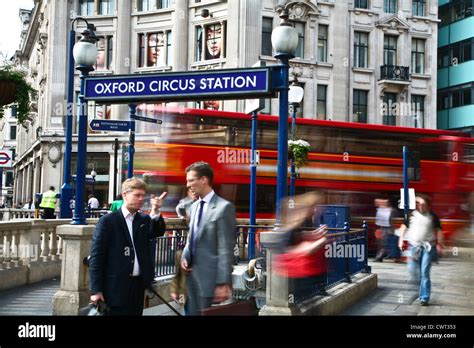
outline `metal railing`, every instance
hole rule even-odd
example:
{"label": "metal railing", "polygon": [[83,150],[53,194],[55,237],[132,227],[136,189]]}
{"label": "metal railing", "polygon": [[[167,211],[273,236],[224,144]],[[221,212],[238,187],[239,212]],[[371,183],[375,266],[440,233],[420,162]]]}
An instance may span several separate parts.
{"label": "metal railing", "polygon": [[[265,249],[261,247],[259,241],[259,234],[266,231],[270,231],[274,229],[274,225],[237,225],[236,240],[236,245],[234,250],[235,262],[236,263],[243,261],[249,261],[249,251],[248,245],[251,233],[255,233],[255,251],[254,258],[264,257],[267,256],[266,255]],[[264,258],[264,262],[265,264],[266,258]]]}
{"label": "metal railing", "polygon": [[405,66],[391,65],[382,65],[381,67],[380,65],[381,76],[381,80],[385,80],[383,79],[389,80],[408,81],[410,80],[409,67]]}
{"label": "metal railing", "polygon": [[327,289],[336,285],[342,282],[351,282],[354,275],[361,272],[371,273],[371,270],[368,261],[368,223],[364,221],[362,227],[357,229],[351,229],[347,221],[343,228],[328,228],[327,238],[327,242],[324,248],[326,267],[326,272],[314,277],[298,279],[292,279],[291,286],[295,294],[294,302],[296,303],[317,295],[325,295]]}

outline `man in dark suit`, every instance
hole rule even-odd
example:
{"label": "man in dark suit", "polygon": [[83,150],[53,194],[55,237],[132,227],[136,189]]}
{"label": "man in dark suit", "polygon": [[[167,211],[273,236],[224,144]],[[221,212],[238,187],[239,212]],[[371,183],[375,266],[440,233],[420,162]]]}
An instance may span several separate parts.
{"label": "man in dark suit", "polygon": [[233,204],[218,196],[212,188],[214,174],[210,164],[203,162],[196,162],[186,168],[187,187],[200,198],[191,206],[190,221],[190,231],[181,261],[181,267],[188,276],[187,281],[188,307],[189,315],[200,315],[202,310],[209,307],[215,302],[222,302],[232,297],[232,274],[234,257],[233,252],[236,241],[236,230],[235,209]]}
{"label": "man in dark suit", "polygon": [[89,266],[91,297],[91,302],[104,301],[110,309],[110,315],[142,315],[145,289],[151,286],[154,276],[154,261],[151,256],[151,245],[150,240],[163,235],[166,229],[164,220],[159,211],[166,192],[159,197],[152,198],[151,203],[152,208],[149,216],[139,211],[145,201],[146,185],[141,179],[130,178],[122,184],[122,194],[124,203],[120,209],[104,216],[100,219],[93,234]]}

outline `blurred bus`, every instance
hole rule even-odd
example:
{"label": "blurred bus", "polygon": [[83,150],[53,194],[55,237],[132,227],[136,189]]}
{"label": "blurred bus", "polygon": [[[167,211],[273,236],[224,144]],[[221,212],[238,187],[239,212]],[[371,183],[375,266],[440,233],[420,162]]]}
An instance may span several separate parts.
{"label": "blurred bus", "polygon": [[[388,197],[396,209],[400,198],[400,190],[403,186],[402,151],[403,146],[419,152],[421,160],[421,181],[409,183],[415,190],[429,195],[433,201],[433,209],[441,219],[446,240],[450,240],[454,232],[465,227],[469,220],[469,213],[465,207],[474,186],[474,140],[464,133],[459,132],[307,119],[297,118],[297,139],[304,139],[312,145],[308,164],[298,170],[299,176],[296,182],[296,194],[317,190],[325,193],[326,204],[343,204],[351,206],[352,224],[357,225],[367,219],[372,232],[375,213],[374,198]],[[165,209],[169,215],[173,215],[175,206],[186,194],[184,169],[191,163],[202,160],[210,163],[215,171],[215,192],[236,204],[238,217],[249,217],[251,142],[251,116],[241,113],[194,109],[157,109],[153,116],[162,120],[163,124],[154,126],[136,142],[134,170],[136,176],[143,177],[156,192],[169,191]],[[258,115],[257,144],[260,160],[257,170],[257,218],[274,218],[276,205],[277,142],[278,116]],[[395,222],[396,228],[402,222],[401,218]]]}

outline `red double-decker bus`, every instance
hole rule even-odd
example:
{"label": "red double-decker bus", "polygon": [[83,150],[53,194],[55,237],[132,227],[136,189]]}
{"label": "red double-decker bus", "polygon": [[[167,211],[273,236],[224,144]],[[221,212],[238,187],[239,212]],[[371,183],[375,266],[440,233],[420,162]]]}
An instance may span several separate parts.
{"label": "red double-decker bus", "polygon": [[[415,190],[429,195],[433,201],[433,210],[440,216],[446,240],[450,240],[455,232],[465,227],[469,220],[469,210],[467,203],[474,189],[474,140],[464,133],[459,132],[305,119],[297,118],[297,138],[307,140],[311,145],[308,164],[299,169],[299,176],[296,182],[296,194],[317,190],[325,193],[326,204],[345,204],[351,207],[352,222],[356,224],[366,219],[372,229],[375,215],[374,198],[389,197],[393,206],[397,206],[403,184],[402,159],[402,146],[419,152],[421,160],[421,180],[409,184]],[[235,203],[239,217],[249,217],[251,141],[251,116],[241,113],[194,109],[165,109],[157,110],[154,116],[162,119],[163,124],[141,136],[141,140],[136,142],[135,163],[135,174],[144,178],[156,192],[168,191],[166,212],[172,214],[179,199],[186,195],[184,169],[190,164],[199,160],[209,162],[215,170],[215,189],[218,194]],[[257,147],[261,156],[257,170],[257,218],[274,218],[276,205],[277,141],[278,116],[258,115]]]}

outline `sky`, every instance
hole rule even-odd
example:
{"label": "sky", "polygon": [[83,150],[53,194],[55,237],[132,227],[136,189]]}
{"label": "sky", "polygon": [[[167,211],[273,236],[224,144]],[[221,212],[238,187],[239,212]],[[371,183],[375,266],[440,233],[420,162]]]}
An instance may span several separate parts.
{"label": "sky", "polygon": [[0,42],[0,60],[5,59],[3,57],[10,58],[19,47],[21,27],[21,24],[19,16],[19,8],[28,9],[32,9],[34,5],[33,0],[0,0],[0,31],[1,35]]}

